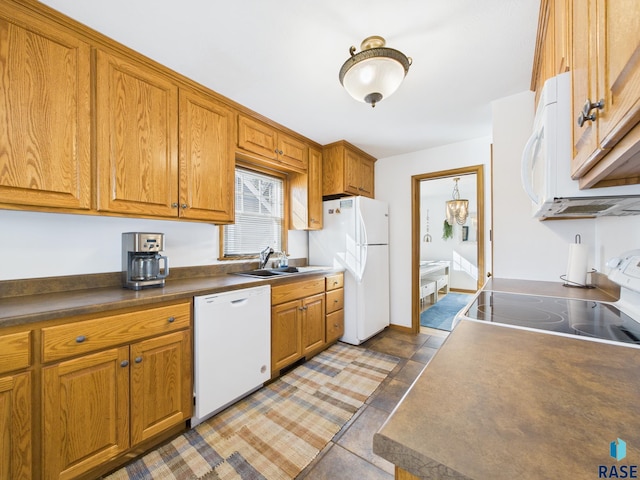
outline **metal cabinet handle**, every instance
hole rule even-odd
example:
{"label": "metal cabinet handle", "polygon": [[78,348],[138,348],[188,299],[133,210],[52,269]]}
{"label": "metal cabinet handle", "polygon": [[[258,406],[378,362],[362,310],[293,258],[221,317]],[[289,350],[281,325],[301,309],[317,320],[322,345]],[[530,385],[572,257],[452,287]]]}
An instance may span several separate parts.
{"label": "metal cabinet handle", "polygon": [[121,360],[120,366],[123,367],[123,368],[128,366],[129,365],[129,361],[127,360],[123,360],[122,362]]}
{"label": "metal cabinet handle", "polygon": [[171,204],[171,208],[176,208],[178,207],[178,203],[176,202],[175,202]]}
{"label": "metal cabinet handle", "polygon": [[334,299],[334,303],[339,303],[339,300],[338,299]]}
{"label": "metal cabinet handle", "polygon": [[175,321],[175,317],[172,316],[168,318],[168,322],[171,323],[173,323]]}
{"label": "metal cabinet handle", "polygon": [[586,121],[594,121],[598,118],[596,113],[589,113],[593,110],[596,109],[600,110],[604,108],[604,98],[594,104],[590,99],[587,99],[579,116],[577,122],[580,127],[582,127]]}
{"label": "metal cabinet handle", "polygon": [[142,357],[140,356],[138,357],[137,357],[134,359],[135,363],[139,363],[138,364],[142,362]]}
{"label": "metal cabinet handle", "polygon": [[185,209],[189,208],[187,204],[186,203],[182,203],[184,204],[181,204],[181,208],[184,209]]}
{"label": "metal cabinet handle", "polygon": [[586,116],[581,112],[578,118],[577,122],[580,127],[584,127],[583,126],[586,121],[595,121],[597,118],[596,114],[591,114]]}
{"label": "metal cabinet handle", "polygon": [[604,99],[602,99],[596,103],[592,103],[589,98],[587,99],[583,107],[582,113],[583,112],[586,118],[593,108],[594,109],[598,109],[600,110],[604,108]]}
{"label": "metal cabinet handle", "polygon": [[76,342],[79,343],[84,343],[82,342],[86,341],[87,337],[83,335],[79,335],[81,336],[76,337]]}

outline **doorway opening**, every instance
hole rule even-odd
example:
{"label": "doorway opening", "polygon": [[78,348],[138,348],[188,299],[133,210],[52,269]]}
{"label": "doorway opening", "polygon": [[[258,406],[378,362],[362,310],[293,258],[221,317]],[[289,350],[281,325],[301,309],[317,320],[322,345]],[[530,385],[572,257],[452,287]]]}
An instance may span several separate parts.
{"label": "doorway opening", "polygon": [[[485,271],[484,244],[485,217],[484,212],[484,188],[483,165],[466,167],[412,176],[412,330],[416,333],[420,332],[420,315],[422,311],[432,306],[451,292],[471,294],[482,287]],[[456,210],[452,200],[464,200],[468,202]]]}

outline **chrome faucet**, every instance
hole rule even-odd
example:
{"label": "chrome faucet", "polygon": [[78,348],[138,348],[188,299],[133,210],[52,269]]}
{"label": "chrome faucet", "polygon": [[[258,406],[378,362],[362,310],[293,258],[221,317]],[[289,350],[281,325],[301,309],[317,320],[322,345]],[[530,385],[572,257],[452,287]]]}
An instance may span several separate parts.
{"label": "chrome faucet", "polygon": [[270,247],[268,246],[260,252],[259,257],[259,269],[264,269],[269,259],[270,255],[274,253],[274,250]]}

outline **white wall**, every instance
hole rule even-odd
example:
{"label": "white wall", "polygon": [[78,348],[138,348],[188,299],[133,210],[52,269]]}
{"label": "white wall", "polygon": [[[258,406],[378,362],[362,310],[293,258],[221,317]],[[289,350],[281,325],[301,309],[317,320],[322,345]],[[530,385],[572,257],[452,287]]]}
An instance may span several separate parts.
{"label": "white wall", "polygon": [[595,246],[595,259],[593,267],[602,272],[608,274],[609,270],[606,266],[606,262],[610,259],[631,250],[640,249],[640,215],[636,216],[622,217],[602,217],[595,220],[595,233],[596,237]]}
{"label": "white wall", "polygon": [[[390,220],[390,320],[392,324],[411,327],[411,227],[412,223],[411,212],[411,176],[475,165],[485,165],[485,199],[488,211],[490,203],[490,149],[491,140],[487,137],[397,156],[380,159],[376,162],[375,177],[375,186],[376,198],[389,202]],[[485,253],[486,262],[490,262],[490,252]],[[487,211],[486,226],[490,225],[490,217]],[[432,217],[434,222],[438,218],[434,213]]]}
{"label": "white wall", "polygon": [[[171,267],[207,265],[218,263],[219,247],[219,232],[217,226],[203,223],[61,214],[0,210],[0,280],[20,279],[95,273],[117,272],[121,270],[121,232],[134,231],[165,232],[165,249],[164,254],[168,256]],[[307,232],[289,231],[289,252],[293,258],[307,258]]]}

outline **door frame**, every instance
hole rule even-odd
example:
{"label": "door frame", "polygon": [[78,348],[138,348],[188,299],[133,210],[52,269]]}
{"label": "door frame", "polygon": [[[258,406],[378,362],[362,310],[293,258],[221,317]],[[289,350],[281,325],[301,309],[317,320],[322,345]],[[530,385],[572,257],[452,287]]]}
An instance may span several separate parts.
{"label": "door frame", "polygon": [[450,178],[471,174],[476,174],[476,187],[477,219],[478,223],[477,240],[478,277],[477,288],[481,288],[484,282],[485,268],[485,234],[484,165],[476,165],[454,169],[416,175],[412,176],[412,287],[411,291],[412,305],[412,325],[411,329],[415,334],[420,332],[419,277],[420,242],[421,238],[420,229],[420,187],[423,180]]}

